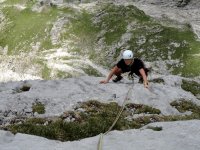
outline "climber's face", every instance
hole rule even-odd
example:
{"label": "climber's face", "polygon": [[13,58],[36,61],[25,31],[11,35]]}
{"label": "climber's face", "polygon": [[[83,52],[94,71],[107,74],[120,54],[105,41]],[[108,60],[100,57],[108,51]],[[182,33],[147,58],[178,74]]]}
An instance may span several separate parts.
{"label": "climber's face", "polygon": [[126,65],[131,65],[133,63],[133,59],[124,59]]}

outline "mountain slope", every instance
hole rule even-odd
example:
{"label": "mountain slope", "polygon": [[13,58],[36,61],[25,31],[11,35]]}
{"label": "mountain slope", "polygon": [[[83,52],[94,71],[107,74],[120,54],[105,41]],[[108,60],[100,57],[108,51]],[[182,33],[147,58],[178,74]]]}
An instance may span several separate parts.
{"label": "mountain slope", "polygon": [[1,2],[0,12],[2,20],[0,34],[2,35],[0,39],[0,44],[2,72],[10,72],[11,77],[1,74],[2,81],[7,81],[14,78],[17,80],[35,78],[44,79],[55,79],[72,77],[84,75],[102,76],[108,73],[103,68],[109,69],[119,57],[121,50],[126,48],[131,49],[135,52],[135,57],[140,57],[153,68],[154,73],[165,74],[177,74],[188,77],[192,77],[199,76],[199,50],[200,44],[197,40],[197,36],[193,33],[191,27],[187,24],[174,23],[167,20],[163,21],[153,19],[137,8],[131,3],[107,3],[103,2],[75,3],[68,3],[56,4],[51,6],[47,4],[42,4],[36,1],[7,1]]}
{"label": "mountain slope", "polygon": [[[51,149],[92,149],[96,148],[100,133],[107,131],[121,108],[126,97],[128,98],[121,116],[113,129],[123,131],[112,131],[107,134],[103,143],[103,149],[130,149],[134,148],[139,149],[175,149],[199,149],[199,137],[198,133],[199,127],[199,121],[194,119],[200,119],[200,106],[199,55],[200,43],[198,37],[198,25],[196,16],[189,18],[189,14],[193,12],[199,13],[198,9],[190,10],[194,5],[192,1],[184,5],[180,2],[181,8],[177,8],[177,1],[148,1],[144,0],[128,1],[80,1],[57,1],[51,2],[47,0],[43,2],[38,1],[0,0],[0,82],[0,129],[12,131],[16,136],[6,131],[0,131],[0,144],[3,149]],[[143,59],[148,66],[153,68],[149,76],[149,89],[145,89],[142,84],[137,83],[138,79],[134,77],[134,82],[128,79],[125,74],[123,81],[117,83],[99,84],[108,71],[120,57],[122,49],[130,49],[134,51],[135,56]],[[175,20],[174,12],[179,12],[176,18],[183,18],[183,22]],[[71,142],[60,142],[47,139],[53,139],[64,141],[83,140]],[[49,138],[43,138],[24,134],[31,134]],[[17,82],[12,80],[25,80]],[[164,121],[177,121],[167,123]],[[144,12],[137,8],[144,9]],[[191,20],[191,24],[186,21]]]}

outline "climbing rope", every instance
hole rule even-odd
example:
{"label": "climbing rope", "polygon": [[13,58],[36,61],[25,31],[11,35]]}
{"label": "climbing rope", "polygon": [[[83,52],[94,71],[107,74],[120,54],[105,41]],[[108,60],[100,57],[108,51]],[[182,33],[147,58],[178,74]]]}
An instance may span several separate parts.
{"label": "climbing rope", "polygon": [[[130,93],[133,88],[134,84],[132,84],[129,89],[124,100],[121,108],[113,123],[110,127],[105,133],[101,133],[100,136],[98,143],[98,150],[102,150],[102,148],[103,136],[105,135],[113,129],[111,128],[113,128],[120,117],[125,107],[126,103],[129,99],[129,97]],[[133,79],[132,81],[134,81]]]}

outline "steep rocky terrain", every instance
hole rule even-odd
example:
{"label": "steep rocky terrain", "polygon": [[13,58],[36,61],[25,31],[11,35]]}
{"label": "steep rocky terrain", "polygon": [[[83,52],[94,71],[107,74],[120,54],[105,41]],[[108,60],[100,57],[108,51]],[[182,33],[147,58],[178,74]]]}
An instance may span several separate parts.
{"label": "steep rocky terrain", "polygon": [[[35,1],[1,1],[0,11],[1,25],[0,51],[1,53],[1,81],[32,79],[55,79],[72,77],[86,75],[98,76],[107,75],[107,70],[116,62],[121,51],[126,48],[132,49],[135,53],[135,57],[141,57],[149,66],[153,68],[154,73],[163,74],[176,74],[188,77],[199,77],[199,42],[197,38],[199,30],[198,21],[198,2],[196,6],[192,1],[183,7],[177,7],[177,2],[173,1],[167,3],[163,1],[156,1],[152,2],[148,1],[124,1],[123,3],[119,1],[110,1],[109,3],[104,1],[83,1],[67,2],[57,1],[53,2],[47,1],[43,3]],[[146,14],[140,10],[137,8],[143,9]],[[147,16],[152,15],[154,18]],[[158,20],[153,19],[158,17]],[[197,34],[196,36],[193,31]]]}
{"label": "steep rocky terrain", "polygon": [[[85,150],[97,148],[100,133],[105,133],[112,124],[119,111],[124,108],[120,118],[112,130],[118,130],[109,132],[103,139],[103,149],[142,149],[146,150],[153,149],[164,149],[168,150],[172,149],[195,150],[199,149],[200,94],[200,43],[199,39],[200,35],[199,9],[200,5],[199,0],[126,0],[122,1],[118,0],[80,0],[0,0],[0,112],[0,146],[2,150],[65,149],[81,149]],[[111,67],[121,58],[120,54],[123,49],[131,49],[137,57],[141,58],[151,70],[149,77],[149,89],[145,89],[142,84],[138,83],[136,76],[133,81],[125,75],[123,80],[118,83],[98,84],[107,75]]]}

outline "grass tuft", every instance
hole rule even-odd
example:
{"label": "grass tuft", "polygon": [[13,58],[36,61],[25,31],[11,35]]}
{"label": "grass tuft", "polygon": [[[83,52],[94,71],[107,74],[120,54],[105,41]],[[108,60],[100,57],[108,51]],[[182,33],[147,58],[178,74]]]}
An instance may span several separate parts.
{"label": "grass tuft", "polygon": [[180,100],[177,101],[177,100],[170,103],[170,105],[176,108],[179,112],[183,113],[187,111],[190,111],[195,114],[199,114],[200,110],[200,106],[197,105],[190,101],[188,101],[184,99],[180,99]]}
{"label": "grass tuft", "polygon": [[153,108],[149,106],[140,104],[127,104],[126,107],[127,110],[133,110],[134,112],[134,114],[139,114],[143,113],[148,114],[160,114],[161,112],[159,109]]}
{"label": "grass tuft", "polygon": [[43,104],[40,102],[36,102],[34,103],[33,103],[32,107],[32,111],[33,113],[37,112],[39,114],[44,114],[45,112],[45,108],[44,104]]}

